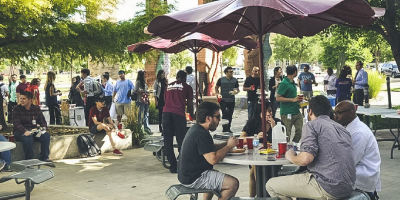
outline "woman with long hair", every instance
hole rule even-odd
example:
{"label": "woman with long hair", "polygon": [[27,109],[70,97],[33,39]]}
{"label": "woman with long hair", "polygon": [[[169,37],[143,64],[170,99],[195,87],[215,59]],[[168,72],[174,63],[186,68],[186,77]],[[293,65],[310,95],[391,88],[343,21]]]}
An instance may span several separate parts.
{"label": "woman with long hair", "polygon": [[336,100],[339,104],[340,101],[347,100],[351,100],[352,93],[351,92],[352,84],[352,80],[347,76],[351,74],[351,70],[349,66],[344,66],[339,75],[339,77],[336,82],[335,86],[337,89]]}
{"label": "woman with long hair", "polygon": [[[260,101],[254,108],[253,116],[247,122],[242,131],[241,137],[245,137],[257,135],[259,139],[263,138],[264,141],[262,129],[262,106]],[[281,122],[281,120],[276,118],[275,119],[272,110],[273,112],[273,107],[271,103],[267,101],[265,102],[266,114],[266,121],[267,141],[271,143],[272,141],[272,130],[275,126],[277,122]],[[255,197],[256,193],[255,166],[251,166],[250,173],[249,187],[250,195],[251,197]],[[264,143],[260,140],[260,144]],[[244,140],[244,143],[246,143],[246,140]]]}
{"label": "woman with long hair", "polygon": [[272,77],[271,78],[269,82],[270,98],[271,103],[273,108],[273,115],[275,115],[276,111],[276,110],[279,106],[279,102],[276,101],[276,94],[278,90],[279,85],[282,81],[283,79],[282,72],[282,68],[280,67],[275,67],[274,70],[274,76]]}
{"label": "woman with long hair", "polygon": [[138,94],[138,97],[136,101],[136,105],[139,109],[138,120],[140,123],[144,125],[144,129],[146,133],[150,135],[153,134],[150,129],[149,126],[148,118],[149,112],[149,105],[148,90],[148,86],[146,82],[146,73],[144,70],[140,70],[138,73],[135,85],[134,92]]}
{"label": "woman with long hair", "polygon": [[56,90],[54,83],[55,83],[56,76],[54,72],[50,71],[47,73],[47,77],[45,85],[45,103],[49,110],[50,116],[50,125],[55,125],[53,124],[61,125],[61,114],[59,105],[57,100],[57,96],[61,95],[61,91]]}
{"label": "woman with long hair", "polygon": [[68,100],[69,100],[71,104],[76,104],[76,106],[84,106],[84,101],[83,103],[82,97],[78,90],[76,89],[77,85],[81,82],[81,80],[80,76],[77,76],[72,78],[72,86],[70,87],[70,91],[68,96]]}
{"label": "woman with long hair", "polygon": [[168,80],[165,78],[165,74],[164,70],[159,70],[157,74],[157,77],[155,81],[153,86],[155,99],[155,103],[156,107],[159,111],[158,116],[159,128],[159,130],[162,134],[162,118],[163,108],[165,104],[164,96],[165,90],[166,85],[168,84]]}
{"label": "woman with long hair", "polygon": [[39,78],[34,78],[30,83],[30,85],[24,90],[31,92],[33,95],[32,104],[35,105],[40,105],[40,95],[39,88],[41,81]]}

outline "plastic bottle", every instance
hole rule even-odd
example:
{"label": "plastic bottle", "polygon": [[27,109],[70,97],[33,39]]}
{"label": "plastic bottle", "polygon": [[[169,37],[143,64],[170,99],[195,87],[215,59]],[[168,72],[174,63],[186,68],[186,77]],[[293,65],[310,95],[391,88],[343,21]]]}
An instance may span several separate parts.
{"label": "plastic bottle", "polygon": [[278,149],[278,143],[283,142],[287,142],[286,139],[286,127],[281,124],[281,122],[277,122],[276,126],[272,129],[272,149]]}
{"label": "plastic bottle", "polygon": [[254,148],[257,148],[259,145],[259,139],[257,135],[258,134],[254,134],[253,145]]}

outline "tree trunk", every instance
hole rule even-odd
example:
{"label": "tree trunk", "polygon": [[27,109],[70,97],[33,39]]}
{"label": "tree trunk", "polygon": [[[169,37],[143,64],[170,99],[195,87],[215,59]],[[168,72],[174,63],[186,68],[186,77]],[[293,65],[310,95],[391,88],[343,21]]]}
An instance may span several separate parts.
{"label": "tree trunk", "polygon": [[[211,96],[213,95],[215,86],[218,79],[219,74],[218,73],[218,66],[220,63],[218,62],[222,59],[219,58],[222,56],[222,52],[219,53],[213,52],[213,57],[210,71],[208,73],[208,77],[209,76],[212,74],[211,80],[208,85],[207,92],[207,96]],[[210,80],[209,77],[207,79],[207,81]]]}

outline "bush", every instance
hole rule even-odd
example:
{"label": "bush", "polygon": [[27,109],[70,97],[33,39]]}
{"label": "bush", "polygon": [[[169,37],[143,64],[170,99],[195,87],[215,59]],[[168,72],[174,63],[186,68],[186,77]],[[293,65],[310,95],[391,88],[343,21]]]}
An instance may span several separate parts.
{"label": "bush", "polygon": [[130,111],[126,114],[127,116],[127,120],[125,125],[128,130],[129,128],[132,132],[132,145],[140,145],[140,141],[144,138],[144,131],[142,128],[142,124],[138,122],[138,115],[139,109],[136,105],[134,101],[132,101],[131,106],[132,107]]}
{"label": "bush", "polygon": [[381,90],[382,86],[386,81],[384,76],[380,74],[376,71],[368,71],[368,76],[369,94],[369,98],[376,98]]}
{"label": "bush", "polygon": [[158,118],[158,109],[156,109],[155,104],[155,100],[154,98],[150,98],[149,111],[149,124],[157,124],[159,123]]}

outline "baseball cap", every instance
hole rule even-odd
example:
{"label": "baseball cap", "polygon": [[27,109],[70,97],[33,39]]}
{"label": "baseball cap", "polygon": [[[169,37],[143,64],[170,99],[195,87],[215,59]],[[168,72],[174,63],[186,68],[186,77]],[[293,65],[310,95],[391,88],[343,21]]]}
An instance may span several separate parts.
{"label": "baseball cap", "polygon": [[121,70],[117,73],[120,74],[125,74],[125,71]]}
{"label": "baseball cap", "polygon": [[98,96],[95,97],[95,102],[104,102],[105,100],[104,96],[102,95]]}

